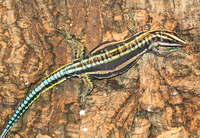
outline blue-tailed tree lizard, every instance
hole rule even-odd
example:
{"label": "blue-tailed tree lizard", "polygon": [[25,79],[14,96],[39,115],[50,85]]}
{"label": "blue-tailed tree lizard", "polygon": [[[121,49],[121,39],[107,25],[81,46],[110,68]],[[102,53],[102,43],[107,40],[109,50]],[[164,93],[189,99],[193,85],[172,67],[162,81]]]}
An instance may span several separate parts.
{"label": "blue-tailed tree lizard", "polygon": [[123,73],[133,66],[136,61],[140,59],[143,54],[153,51],[157,53],[161,53],[163,51],[158,47],[184,47],[187,43],[175,33],[170,31],[164,30],[153,30],[155,31],[142,32],[137,34],[130,38],[123,40],[119,42],[107,42],[100,44],[92,50],[91,50],[87,56],[81,59],[75,60],[74,62],[65,65],[53,72],[42,80],[40,84],[32,90],[18,108],[8,123],[6,127],[0,137],[1,138],[5,138],[8,133],[12,127],[16,122],[29,107],[41,94],[50,89],[56,85],[61,83],[67,79],[71,77],[79,76],[84,75],[86,79],[91,84],[91,88],[86,92],[81,95],[82,110],[83,108],[84,110],[87,97],[86,96],[92,91],[93,87],[92,83],[88,77],[93,77],[99,79],[104,79],[114,77]]}

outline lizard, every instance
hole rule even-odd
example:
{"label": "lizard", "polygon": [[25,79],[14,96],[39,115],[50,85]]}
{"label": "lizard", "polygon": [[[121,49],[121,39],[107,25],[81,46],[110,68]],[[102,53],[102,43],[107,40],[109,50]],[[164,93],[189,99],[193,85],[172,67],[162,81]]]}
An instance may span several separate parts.
{"label": "lizard", "polygon": [[108,42],[101,43],[88,53],[88,55],[80,59],[78,59],[71,63],[64,65],[47,76],[32,90],[17,109],[4,130],[0,137],[1,138],[5,138],[8,133],[12,127],[17,121],[24,113],[39,97],[43,93],[57,85],[72,77],[84,76],[91,86],[87,91],[80,95],[82,109],[84,109],[88,93],[89,95],[93,88],[94,87],[90,79],[90,77],[98,79],[105,79],[114,77],[122,74],[132,67],[145,53],[152,52],[161,53],[165,51],[158,48],[163,47],[167,47],[171,48],[178,47],[183,47],[187,45],[186,41],[177,35],[175,32],[166,30],[150,30],[152,31],[142,32],[138,33],[131,37],[120,41]]}

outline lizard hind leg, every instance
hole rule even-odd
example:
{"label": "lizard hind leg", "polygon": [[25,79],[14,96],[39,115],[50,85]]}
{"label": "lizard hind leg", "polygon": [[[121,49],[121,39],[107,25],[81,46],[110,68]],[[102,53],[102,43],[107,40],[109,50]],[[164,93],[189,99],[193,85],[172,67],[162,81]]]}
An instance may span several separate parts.
{"label": "lizard hind leg", "polygon": [[70,29],[68,30],[67,31],[64,27],[64,29],[58,30],[56,31],[64,35],[66,40],[65,40],[69,46],[69,47],[71,50],[72,57],[74,57],[76,59],[83,59],[85,55],[85,47],[84,43],[81,42],[79,38],[78,38],[74,35],[70,33]]}
{"label": "lizard hind leg", "polygon": [[82,74],[81,77],[82,86],[80,90],[79,97],[79,102],[81,106],[82,112],[85,108],[85,106],[88,98],[87,97],[91,92],[93,90],[94,86],[90,78],[87,74]]}
{"label": "lizard hind leg", "polygon": [[136,30],[131,27],[128,26],[127,28],[129,32],[133,35],[137,34],[136,33]]}

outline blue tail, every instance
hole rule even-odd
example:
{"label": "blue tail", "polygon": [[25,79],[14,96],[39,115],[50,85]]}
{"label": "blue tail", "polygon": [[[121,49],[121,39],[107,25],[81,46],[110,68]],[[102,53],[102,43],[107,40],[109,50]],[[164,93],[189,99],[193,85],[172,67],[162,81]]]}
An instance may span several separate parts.
{"label": "blue tail", "polygon": [[30,92],[30,93],[26,98],[21,104],[16,111],[8,123],[6,127],[0,137],[1,138],[5,138],[8,133],[12,127],[22,115],[36,99],[44,92],[50,89],[54,86],[60,83],[61,83],[66,80],[65,73],[64,75],[60,74],[64,72],[63,71],[61,68],[61,71],[59,70],[56,72],[50,75],[40,83],[40,85],[38,86]]}
{"label": "blue tail", "polygon": [[2,134],[1,134],[0,138],[5,138],[8,133],[10,129],[5,128]]}

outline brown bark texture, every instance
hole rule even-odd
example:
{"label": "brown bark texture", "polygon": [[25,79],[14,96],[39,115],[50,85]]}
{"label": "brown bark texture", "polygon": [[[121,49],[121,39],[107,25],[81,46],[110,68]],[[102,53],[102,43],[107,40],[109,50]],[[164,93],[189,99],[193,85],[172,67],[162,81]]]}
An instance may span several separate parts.
{"label": "brown bark texture", "polygon": [[32,89],[47,75],[61,66],[71,62],[80,57],[83,44],[87,53],[100,43],[107,41],[119,41],[132,36],[127,30],[129,26],[136,32],[161,29],[173,30],[183,37],[188,42],[188,46],[177,51],[163,56],[156,55],[152,53],[145,54],[129,71],[119,76],[110,79],[100,80],[93,80],[95,88],[89,96],[86,107],[84,116],[79,115],[80,107],[78,101],[78,94],[80,90],[84,88],[79,78],[71,78],[43,94],[35,102],[25,113],[13,127],[8,137],[20,138],[30,138],[34,137],[39,138],[65,138],[63,137],[82,138],[124,138],[156,138],[186,138],[191,137],[195,138],[200,137],[200,7],[200,0],[90,0],[0,0],[0,133],[2,132],[11,117],[17,108]]}

